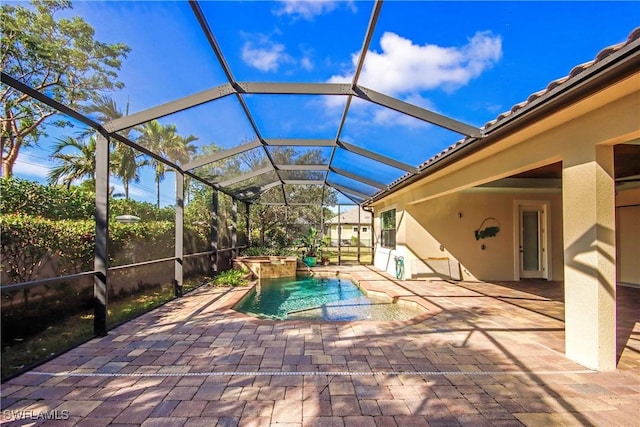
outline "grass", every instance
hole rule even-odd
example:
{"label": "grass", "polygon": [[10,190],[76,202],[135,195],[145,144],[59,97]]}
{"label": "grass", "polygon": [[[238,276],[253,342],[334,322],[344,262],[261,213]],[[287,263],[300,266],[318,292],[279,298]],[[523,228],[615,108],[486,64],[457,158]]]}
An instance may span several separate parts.
{"label": "grass", "polygon": [[[75,313],[50,324],[41,333],[27,338],[16,340],[3,348],[2,354],[1,375],[3,379],[12,374],[17,372],[26,367],[67,350],[93,337],[93,313],[90,309],[83,312]],[[110,327],[122,323],[148,311],[174,298],[174,288],[172,284],[167,284],[120,299],[109,301],[108,322]],[[202,284],[202,280],[189,280],[184,283],[184,292],[188,292]]]}
{"label": "grass", "polygon": [[[348,246],[341,248],[341,256],[340,258],[341,262],[358,262],[357,251],[357,247]],[[329,258],[330,262],[334,264],[338,264],[338,258],[339,252],[337,247],[331,247],[323,249],[323,254]],[[371,248],[367,247],[360,247],[360,264],[371,264]]]}

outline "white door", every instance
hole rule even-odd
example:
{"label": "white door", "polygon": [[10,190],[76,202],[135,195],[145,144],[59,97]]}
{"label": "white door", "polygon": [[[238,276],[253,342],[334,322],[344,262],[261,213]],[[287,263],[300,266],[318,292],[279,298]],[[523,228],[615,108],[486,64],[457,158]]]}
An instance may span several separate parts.
{"label": "white door", "polygon": [[530,206],[521,205],[519,208],[519,254],[520,278],[547,278],[547,258],[545,226],[546,222],[546,210],[544,205]]}

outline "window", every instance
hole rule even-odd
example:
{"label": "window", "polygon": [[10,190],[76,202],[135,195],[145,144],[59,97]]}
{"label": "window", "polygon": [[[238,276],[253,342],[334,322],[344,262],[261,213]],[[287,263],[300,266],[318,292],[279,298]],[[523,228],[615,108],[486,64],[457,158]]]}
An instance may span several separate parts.
{"label": "window", "polygon": [[396,245],[396,209],[392,209],[382,212],[381,213],[381,246],[385,248],[395,249]]}
{"label": "window", "polygon": [[362,230],[360,230],[364,233],[368,232],[368,227],[362,227]]}
{"label": "window", "polygon": [[357,233],[358,231],[358,227],[353,227],[353,233]]}

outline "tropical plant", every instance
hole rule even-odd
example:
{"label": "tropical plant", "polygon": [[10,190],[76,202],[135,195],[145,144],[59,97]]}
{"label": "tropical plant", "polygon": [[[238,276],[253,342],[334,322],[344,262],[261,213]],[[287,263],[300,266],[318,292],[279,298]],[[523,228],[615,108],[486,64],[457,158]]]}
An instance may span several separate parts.
{"label": "tropical plant", "polygon": [[249,282],[247,278],[247,272],[240,270],[236,270],[232,269],[219,273],[214,279],[212,284],[215,286],[230,286],[228,287],[246,286]]}
{"label": "tropical plant", "polygon": [[[142,153],[118,140],[111,139],[112,150],[110,161],[110,169],[113,174],[121,180],[124,188],[125,199],[129,200],[129,190],[131,182],[139,182],[140,178],[139,169],[147,165],[148,161],[144,159]],[[104,95],[99,95],[86,109],[87,114],[93,114],[99,122],[104,123],[121,118],[128,115],[129,107],[127,102],[124,114],[111,97]],[[126,129],[121,132],[124,137],[129,138],[132,129]]]}
{"label": "tropical plant", "polygon": [[129,146],[118,142],[116,150],[113,153],[110,158],[110,168],[115,175],[121,179],[124,189],[124,193],[125,199],[129,199],[130,182],[138,183],[140,180],[139,170],[148,164],[148,162],[140,152]]}
{"label": "tropical plant", "polygon": [[[191,143],[198,139],[192,135],[184,137],[177,134],[177,129],[174,124],[168,125],[163,125],[155,119],[144,124],[139,130],[141,134],[137,140],[138,143],[151,151],[172,162],[184,163],[189,160],[192,154],[197,150]],[[157,206],[160,207],[160,183],[164,179],[167,168],[164,163],[156,159],[151,159],[150,163],[154,169],[157,194]]]}
{"label": "tropical plant", "polygon": [[54,145],[51,157],[58,165],[52,168],[47,175],[47,180],[49,184],[56,184],[60,182],[68,188],[69,188],[74,181],[79,181],[87,178],[93,183],[95,179],[96,166],[95,161],[96,139],[92,136],[87,139],[80,139],[70,136],[58,138],[58,142]]}
{"label": "tropical plant", "polygon": [[[117,72],[130,49],[127,45],[121,43],[107,44],[94,39],[94,29],[80,17],[56,19],[55,13],[71,8],[71,2],[63,0],[32,0],[31,7],[5,2],[0,8],[0,20],[2,31],[0,42],[0,68],[3,72],[34,89],[46,93],[57,101],[72,108],[82,110],[83,105],[101,92],[123,87],[122,83],[117,80]],[[46,124],[62,127],[70,124],[69,120],[61,118],[55,121],[46,120],[57,114],[56,110],[26,95],[10,86],[2,86],[0,94],[2,115],[0,115],[3,176],[12,176],[14,165],[22,148],[37,144],[39,139],[46,134]]]}
{"label": "tropical plant", "polygon": [[0,215],[17,214],[22,214],[54,220],[65,219],[92,219],[95,214],[95,194],[78,187],[67,188],[62,186],[44,185],[28,180],[13,177],[11,178],[0,178]]}
{"label": "tropical plant", "polygon": [[299,238],[297,242],[298,247],[304,248],[304,252],[306,257],[317,257],[321,248],[325,246],[325,241],[320,238],[318,230],[314,227],[310,227],[307,233]]}

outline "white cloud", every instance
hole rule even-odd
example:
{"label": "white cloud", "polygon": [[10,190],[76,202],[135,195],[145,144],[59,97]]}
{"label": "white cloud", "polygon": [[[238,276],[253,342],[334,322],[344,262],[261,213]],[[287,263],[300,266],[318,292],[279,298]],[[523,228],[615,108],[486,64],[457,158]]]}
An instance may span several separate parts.
{"label": "white cloud", "polygon": [[340,5],[346,5],[355,11],[355,6],[353,1],[316,0],[285,0],[280,2],[280,7],[273,12],[278,16],[287,15],[297,19],[311,20],[315,17],[323,14],[332,12],[334,10]]}
{"label": "white cloud", "polygon": [[291,62],[291,58],[285,51],[285,46],[281,44],[272,42],[264,38],[257,45],[250,41],[245,42],[242,49],[242,58],[247,64],[264,72],[271,71],[277,71],[281,64],[287,62]]}
{"label": "white cloud", "polygon": [[[313,51],[302,46],[299,47],[300,52],[299,59],[288,53],[285,45],[271,40],[270,36],[263,34],[244,34],[244,35],[248,40],[243,44],[241,55],[245,63],[263,72],[273,72],[278,71],[283,65],[287,65],[290,69],[284,71],[291,71],[297,67],[306,71],[314,70]],[[280,34],[277,30],[275,34]]]}
{"label": "white cloud", "polygon": [[39,180],[45,180],[50,170],[51,164],[50,162],[45,163],[42,161],[31,156],[26,153],[22,153],[14,165],[13,172],[16,176],[21,176],[38,179]]}
{"label": "white cloud", "polygon": [[[466,45],[459,47],[443,47],[428,44],[418,45],[409,40],[391,32],[385,32],[380,40],[381,52],[369,51],[358,83],[384,93],[394,95],[418,92],[424,90],[439,88],[450,90],[466,85],[471,79],[478,76],[502,57],[502,39],[487,32],[477,32]],[[329,82],[352,82],[353,72],[332,76]],[[354,68],[357,63],[359,52],[352,54],[352,61]]]}
{"label": "white cloud", "polygon": [[308,71],[312,70],[314,67],[314,66],[313,62],[309,56],[304,56],[300,61],[300,66],[304,69]]}

